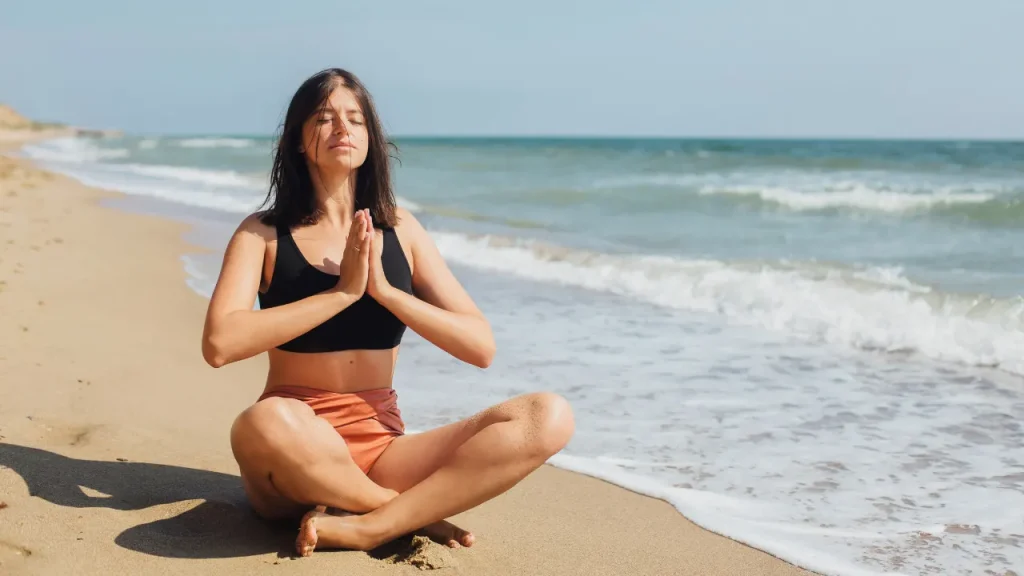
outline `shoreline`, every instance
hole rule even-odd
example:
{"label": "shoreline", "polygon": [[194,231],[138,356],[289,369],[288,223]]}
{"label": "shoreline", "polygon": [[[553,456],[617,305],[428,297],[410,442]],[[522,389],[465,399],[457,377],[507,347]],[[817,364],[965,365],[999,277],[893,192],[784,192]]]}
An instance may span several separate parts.
{"label": "shoreline", "polygon": [[[158,574],[182,571],[257,573],[286,563],[295,571],[343,570],[349,573],[418,573],[419,569],[355,552],[320,552],[302,561],[290,559],[291,533],[274,531],[248,515],[225,432],[236,414],[255,399],[265,367],[262,356],[214,371],[203,363],[197,343],[207,302],[188,285],[182,257],[203,250],[182,240],[189,225],[163,217],[126,212],[106,204],[121,193],[85,187],[72,179],[40,170],[28,160],[7,158],[4,153],[25,143],[0,143],[0,222],[6,238],[0,249],[0,303],[13,319],[1,329],[7,352],[0,354],[4,402],[0,412],[0,499],[8,505],[0,510],[0,567],[19,573],[49,573],[73,568],[75,573],[106,572],[112,564],[123,570]],[[450,573],[483,574],[700,574],[809,574],[772,556],[696,526],[669,504],[591,477],[546,465],[510,492],[453,519],[477,533],[480,543],[472,549],[452,552]]]}

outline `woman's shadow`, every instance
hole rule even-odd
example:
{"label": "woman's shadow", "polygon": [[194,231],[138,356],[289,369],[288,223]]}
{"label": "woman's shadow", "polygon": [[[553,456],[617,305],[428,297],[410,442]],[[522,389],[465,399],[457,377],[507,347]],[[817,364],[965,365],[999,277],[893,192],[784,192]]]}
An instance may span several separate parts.
{"label": "woman's shadow", "polygon": [[177,466],[119,461],[113,462],[76,459],[39,449],[0,442],[0,466],[12,469],[25,481],[31,495],[61,506],[81,508],[99,507],[120,510],[141,510],[152,506],[198,500],[202,502],[182,513],[129,528],[115,538],[115,542],[124,548],[157,556],[176,558],[221,558],[249,556],[277,552],[279,557],[290,557],[296,524],[288,526],[267,524],[256,517],[247,503],[238,476]]}

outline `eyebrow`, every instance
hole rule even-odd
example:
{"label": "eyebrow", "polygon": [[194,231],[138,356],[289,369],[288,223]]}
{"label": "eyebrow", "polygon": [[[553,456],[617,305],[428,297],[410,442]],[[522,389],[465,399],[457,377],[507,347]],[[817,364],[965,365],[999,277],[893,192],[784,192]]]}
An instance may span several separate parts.
{"label": "eyebrow", "polygon": [[[318,110],[318,114],[333,113],[337,110],[330,107],[325,107]],[[363,115],[362,111],[356,108],[346,110],[342,113],[349,114],[356,114]]]}

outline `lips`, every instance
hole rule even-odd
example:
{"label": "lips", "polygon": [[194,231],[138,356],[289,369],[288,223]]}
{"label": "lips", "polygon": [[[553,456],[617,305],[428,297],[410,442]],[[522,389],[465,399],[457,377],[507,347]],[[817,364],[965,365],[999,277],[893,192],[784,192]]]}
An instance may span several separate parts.
{"label": "lips", "polygon": [[351,143],[343,142],[333,144],[329,145],[328,149],[347,149],[356,148]]}

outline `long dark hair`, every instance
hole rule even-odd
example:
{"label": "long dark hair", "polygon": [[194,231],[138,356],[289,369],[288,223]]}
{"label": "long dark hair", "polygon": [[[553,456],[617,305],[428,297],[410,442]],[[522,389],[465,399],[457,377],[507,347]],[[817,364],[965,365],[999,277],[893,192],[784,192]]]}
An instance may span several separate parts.
{"label": "long dark hair", "polygon": [[263,203],[270,206],[260,217],[265,224],[289,228],[316,223],[323,214],[317,205],[314,187],[304,155],[301,151],[303,125],[308,118],[321,111],[330,95],[337,87],[344,86],[352,91],[361,107],[368,131],[368,149],[365,161],[357,170],[355,198],[355,210],[368,209],[376,227],[394,227],[397,222],[397,208],[390,175],[389,150],[398,148],[387,139],[369,92],[354,74],[339,68],[329,68],[316,73],[301,84],[291,99],[274,154],[268,193]]}

